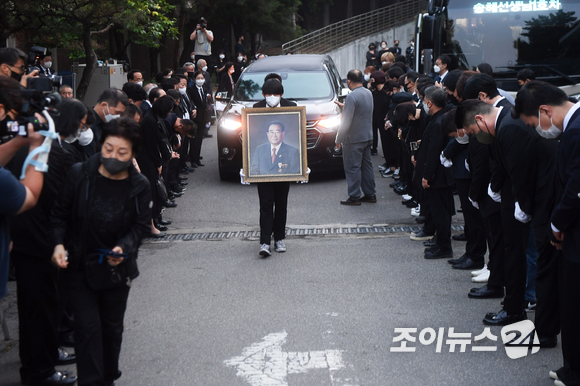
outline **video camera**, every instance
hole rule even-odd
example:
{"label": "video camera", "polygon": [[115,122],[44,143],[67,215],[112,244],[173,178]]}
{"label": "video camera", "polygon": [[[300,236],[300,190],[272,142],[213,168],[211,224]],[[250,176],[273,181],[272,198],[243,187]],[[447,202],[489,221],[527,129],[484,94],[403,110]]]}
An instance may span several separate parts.
{"label": "video camera", "polygon": [[206,21],[204,17],[202,17],[199,22],[201,30],[202,29],[206,29],[207,27]]}

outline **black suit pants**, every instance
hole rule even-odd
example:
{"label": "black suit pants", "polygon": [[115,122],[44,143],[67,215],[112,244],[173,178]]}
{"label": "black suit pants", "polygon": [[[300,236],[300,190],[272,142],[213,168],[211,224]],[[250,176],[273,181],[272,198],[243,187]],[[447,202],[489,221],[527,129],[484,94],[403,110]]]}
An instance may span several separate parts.
{"label": "black suit pants", "polygon": [[465,226],[464,231],[467,239],[466,248],[466,254],[474,261],[479,262],[483,262],[486,251],[486,235],[483,218],[478,209],[475,208],[469,200],[468,196],[471,183],[471,179],[456,179],[455,181],[463,212]]}
{"label": "black suit pants", "polygon": [[260,203],[260,229],[261,233],[260,240],[260,244],[270,244],[272,234],[274,234],[274,240],[278,241],[285,238],[285,230],[287,215],[287,204],[290,182],[268,182],[257,184]]}
{"label": "black suit pants", "polygon": [[549,224],[545,224],[541,226],[534,227],[535,240],[538,253],[536,277],[536,295],[537,303],[535,315],[535,324],[539,337],[557,336],[560,332],[560,313],[558,289],[559,287],[558,279],[560,258],[561,252],[550,244],[550,238],[551,228]]}
{"label": "black suit pants", "polygon": [[510,314],[519,314],[524,311],[525,293],[527,274],[527,257],[526,253],[530,229],[529,224],[524,224],[518,221],[514,217],[514,207],[507,206],[502,208],[501,210],[505,249],[504,268],[506,294],[504,300],[504,309]]}
{"label": "black suit pants", "polygon": [[[451,250],[451,218],[453,210],[453,201],[452,188],[450,187],[445,187],[441,188],[429,188],[424,190],[429,204],[429,211],[436,229],[436,247],[447,250]],[[427,221],[425,223],[427,226]]]}
{"label": "black suit pants", "polygon": [[35,384],[54,374],[58,356],[58,332],[59,302],[57,286],[58,270],[47,257],[45,259],[16,252],[12,252],[16,276],[19,332],[19,353],[21,362],[20,375],[23,382]]}
{"label": "black suit pants", "polygon": [[485,229],[489,252],[488,269],[490,272],[490,276],[488,280],[487,287],[491,289],[503,289],[505,285],[505,270],[504,266],[505,260],[505,251],[504,236],[502,226],[502,221],[501,212],[498,211],[484,218]]}
{"label": "black suit pants", "polygon": [[74,336],[77,359],[78,385],[103,386],[108,384],[120,377],[119,366],[119,357],[121,349],[124,315],[126,308],[129,291],[129,287],[125,285],[114,289],[96,291],[89,287],[82,272],[70,271],[67,273],[71,302],[73,306],[75,322],[75,331]]}

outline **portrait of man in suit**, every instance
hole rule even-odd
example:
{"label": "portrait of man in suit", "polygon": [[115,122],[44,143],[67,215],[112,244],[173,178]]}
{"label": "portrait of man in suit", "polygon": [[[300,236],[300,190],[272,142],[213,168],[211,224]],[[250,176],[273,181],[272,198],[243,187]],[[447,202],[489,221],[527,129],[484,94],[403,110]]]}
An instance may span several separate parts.
{"label": "portrait of man in suit", "polygon": [[279,121],[272,121],[267,124],[265,132],[267,136],[268,142],[257,146],[251,160],[250,175],[265,175],[288,174],[296,174],[300,173],[300,154],[299,149],[284,142],[285,130],[285,124]]}

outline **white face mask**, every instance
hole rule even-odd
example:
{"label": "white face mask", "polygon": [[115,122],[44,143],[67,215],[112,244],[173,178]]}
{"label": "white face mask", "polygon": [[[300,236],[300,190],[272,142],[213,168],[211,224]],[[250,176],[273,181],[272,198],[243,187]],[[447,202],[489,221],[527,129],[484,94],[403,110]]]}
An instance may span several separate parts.
{"label": "white face mask", "polygon": [[273,107],[277,107],[280,102],[281,97],[272,95],[273,96],[266,96],[265,99],[268,106]]}
{"label": "white face mask", "polygon": [[553,124],[552,117],[550,118],[551,122],[551,127],[547,130],[543,130],[540,123],[540,109],[538,115],[539,122],[538,126],[536,128],[537,133],[542,137],[548,139],[555,139],[562,135],[562,131],[560,130]]}
{"label": "white face mask", "polygon": [[382,48],[385,49],[388,47],[385,45],[381,45]]}
{"label": "white face mask", "polygon": [[209,67],[205,66],[203,68],[202,66],[202,71],[205,72],[206,72],[208,68]]}
{"label": "white face mask", "polygon": [[143,81],[140,81],[135,83],[138,84],[136,85],[143,86]]}
{"label": "white face mask", "polygon": [[435,65],[434,66],[434,71],[435,73],[439,73],[441,69],[439,66]]}
{"label": "white face mask", "polygon": [[196,79],[196,81],[195,82],[198,87],[202,87],[204,85],[205,81],[206,80],[200,79]]}
{"label": "white face mask", "polygon": [[112,115],[109,110],[108,103],[107,105],[107,114],[104,115],[105,121],[107,123],[115,119],[116,119],[120,118],[120,114]]}
{"label": "white face mask", "polygon": [[225,57],[225,55],[221,54],[219,56],[220,59],[224,59]]}
{"label": "white face mask", "polygon": [[369,81],[371,76],[369,75],[371,74],[364,74],[364,80],[368,82]]}
{"label": "white face mask", "polygon": [[48,61],[44,63],[44,67],[47,69],[51,68],[52,64],[52,62],[50,61]]}
{"label": "white face mask", "polygon": [[191,55],[191,58],[194,63],[195,61],[195,56],[193,55]]}
{"label": "white face mask", "polygon": [[81,132],[79,136],[78,141],[81,146],[86,146],[90,144],[93,140],[94,134],[93,132],[90,128],[86,130]]}
{"label": "white face mask", "polygon": [[80,130],[77,130],[77,131],[66,138],[65,137],[64,141],[70,144],[71,143],[75,142],[80,136]]}
{"label": "white face mask", "polygon": [[384,65],[388,63],[385,61],[381,63],[383,64],[381,65],[385,66]]}
{"label": "white face mask", "polygon": [[178,90],[181,95],[187,94],[186,93],[186,87],[182,87],[184,88],[179,88]]}
{"label": "white face mask", "polygon": [[429,108],[425,102],[423,102],[422,106],[424,111],[425,111],[426,114],[429,114]]}
{"label": "white face mask", "polygon": [[238,56],[237,59],[240,63],[243,59],[243,56]]}
{"label": "white face mask", "polygon": [[458,131],[458,135],[456,139],[459,144],[465,145],[469,143],[469,137],[464,131],[464,133],[463,137],[459,136],[459,132]]}

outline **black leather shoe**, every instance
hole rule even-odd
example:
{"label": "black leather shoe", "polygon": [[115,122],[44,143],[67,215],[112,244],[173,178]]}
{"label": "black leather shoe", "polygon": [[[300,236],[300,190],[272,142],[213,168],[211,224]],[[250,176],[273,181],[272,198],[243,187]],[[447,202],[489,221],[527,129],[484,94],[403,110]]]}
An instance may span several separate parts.
{"label": "black leather shoe", "polygon": [[58,347],[58,352],[59,356],[58,360],[56,364],[58,366],[71,364],[76,363],[76,355],[74,354],[68,353],[62,349]]}
{"label": "black leather shoe", "polygon": [[354,199],[350,197],[348,199],[341,201],[340,202],[341,205],[345,205],[356,206],[361,205],[361,203],[360,199]]}
{"label": "black leather shoe", "polygon": [[435,236],[432,234],[427,234],[422,230],[417,233],[413,233],[410,235],[410,239],[416,241],[423,241],[432,239]]}
{"label": "black leather shoe", "polygon": [[164,226],[160,224],[155,224],[155,228],[156,228],[160,231],[167,231],[168,229],[168,227],[166,226]]}
{"label": "black leather shoe", "polygon": [[460,263],[456,264],[455,263],[452,267],[453,269],[466,270],[478,270],[483,268],[485,262],[481,261],[477,262],[472,260],[471,258],[467,258],[466,260]]}
{"label": "black leather shoe", "polygon": [[412,200],[408,202],[404,205],[408,208],[415,208],[420,204],[414,200]]}
{"label": "black leather shoe", "polygon": [[419,216],[415,218],[415,221],[420,224],[424,224],[425,222],[425,217],[423,216]]}
{"label": "black leather shoe", "polygon": [[204,138],[211,138],[214,136],[211,134],[204,134]]}
{"label": "black leather shoe", "polygon": [[487,325],[498,326],[503,326],[518,322],[527,319],[526,311],[523,311],[519,314],[509,314],[504,310],[503,310],[496,314],[491,314],[483,319],[483,324]]}
{"label": "black leather shoe", "polygon": [[151,238],[162,238],[166,236],[166,232],[162,232],[164,231],[161,232],[156,234],[157,233],[150,233],[149,236]]}
{"label": "black leather shoe", "polygon": [[189,178],[186,176],[180,176],[177,178],[181,181],[185,181]]}
{"label": "black leather shoe", "polygon": [[57,370],[54,374],[39,383],[36,384],[41,385],[67,385],[75,383],[77,381],[77,377],[73,376],[65,375],[64,372],[58,371]]}
{"label": "black leather shoe", "polygon": [[179,184],[180,185],[183,187],[184,186],[188,185],[188,182],[184,181],[180,181]]}
{"label": "black leather shoe", "polygon": [[436,245],[436,241],[433,237],[431,240],[424,241],[423,244],[426,247],[434,247]]}
{"label": "black leather shoe", "polygon": [[472,288],[467,296],[470,298],[480,299],[497,298],[504,298],[504,293],[503,289],[490,289],[485,285],[478,288]]}
{"label": "black leather shoe", "polygon": [[200,162],[195,163],[197,164],[197,166],[201,167],[206,166],[204,164],[199,161]]}
{"label": "black leather shoe", "polygon": [[180,197],[185,193],[181,190],[179,190],[172,188],[170,190],[170,196],[176,197]]}
{"label": "black leather shoe", "polygon": [[557,336],[550,336],[548,337],[539,337],[539,340],[540,348],[553,348],[557,346]]}
{"label": "black leather shoe", "polygon": [[443,249],[435,247],[434,246],[435,249],[430,251],[426,251],[424,257],[426,259],[433,259],[448,258],[453,256],[453,251],[450,249]]}
{"label": "black leather shoe", "polygon": [[376,203],[377,201],[376,195],[365,195],[358,201],[363,202],[372,203]]}
{"label": "black leather shoe", "polygon": [[465,254],[460,257],[461,258],[453,259],[448,260],[448,263],[454,265],[460,263],[461,263],[467,260],[468,258],[467,254]]}
{"label": "black leather shoe", "polygon": [[177,204],[173,202],[172,202],[169,200],[168,200],[162,205],[165,206],[167,208],[173,208],[177,206]]}
{"label": "black leather shoe", "polygon": [[159,219],[159,223],[160,225],[164,225],[166,226],[172,224],[172,221],[168,220],[165,220],[161,219],[160,221]]}
{"label": "black leather shoe", "polygon": [[396,181],[394,182],[390,184],[389,183],[389,187],[394,188],[399,186],[403,183],[399,181]]}
{"label": "black leather shoe", "polygon": [[465,233],[463,233],[459,235],[453,235],[452,238],[453,240],[460,241],[467,241],[467,237],[466,237]]}

